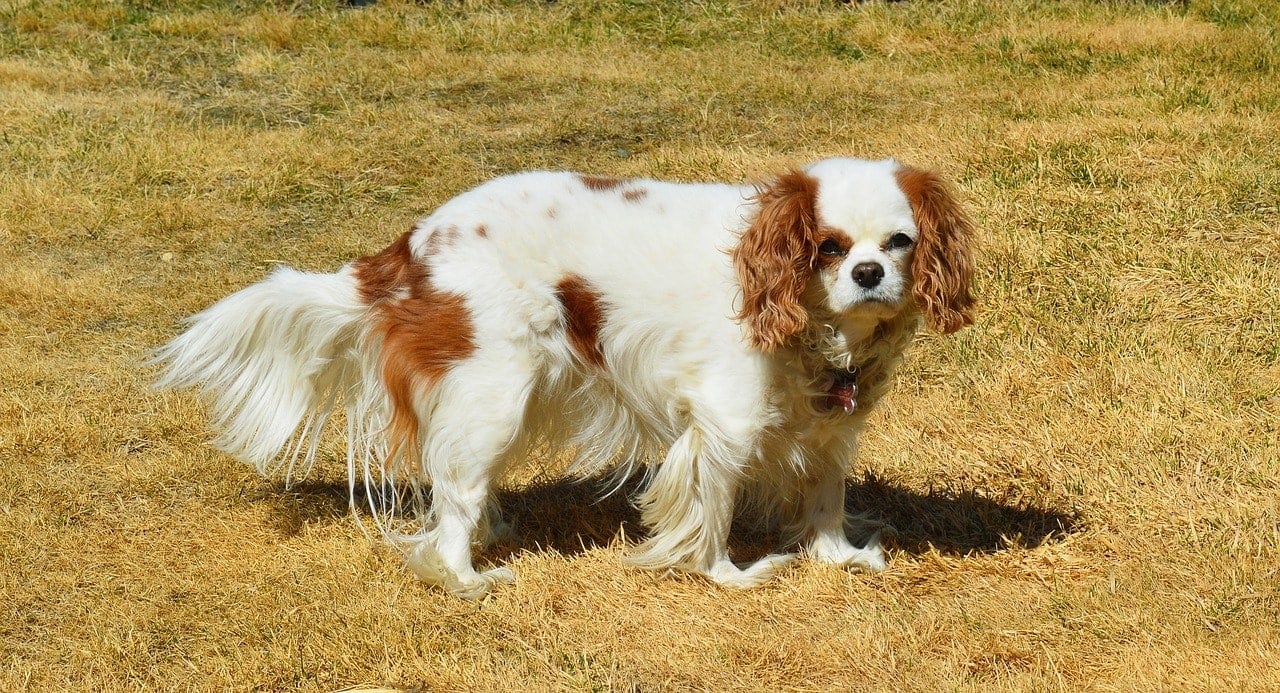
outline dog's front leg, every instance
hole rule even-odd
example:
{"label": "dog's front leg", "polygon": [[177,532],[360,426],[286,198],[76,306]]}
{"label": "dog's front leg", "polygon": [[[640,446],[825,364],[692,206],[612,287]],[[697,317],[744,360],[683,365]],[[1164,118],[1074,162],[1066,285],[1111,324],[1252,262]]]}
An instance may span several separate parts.
{"label": "dog's front leg", "polygon": [[792,556],[780,555],[769,556],[742,568],[730,560],[727,543],[735,502],[745,460],[745,452],[724,444],[694,426],[679,437],[652,477],[652,481],[638,499],[643,521],[652,531],[652,535],[629,560],[635,565],[653,570],[681,570],[701,574],[722,585],[743,588],[756,586],[769,580],[777,569],[790,561]]}
{"label": "dog's front leg", "polygon": [[803,494],[802,520],[807,538],[806,555],[817,561],[858,568],[873,572],[885,570],[886,558],[877,532],[868,539],[865,547],[854,546],[848,537],[847,526],[849,519],[844,510],[845,470],[843,462],[835,456],[827,456],[802,480]]}

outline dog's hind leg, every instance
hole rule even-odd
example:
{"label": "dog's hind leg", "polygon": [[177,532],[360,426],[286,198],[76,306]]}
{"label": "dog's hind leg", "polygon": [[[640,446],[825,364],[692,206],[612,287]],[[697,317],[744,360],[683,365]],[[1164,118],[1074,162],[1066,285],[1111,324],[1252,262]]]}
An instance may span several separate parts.
{"label": "dog's hind leg", "polygon": [[509,568],[495,568],[479,573],[472,564],[472,545],[487,538],[492,485],[502,473],[505,455],[520,431],[534,379],[528,356],[505,346],[501,348],[483,349],[457,365],[435,386],[428,411],[421,412],[426,428],[422,443],[423,466],[432,484],[431,525],[415,542],[405,556],[407,565],[424,581],[439,584],[458,597],[473,598],[484,595],[493,585],[515,579]]}

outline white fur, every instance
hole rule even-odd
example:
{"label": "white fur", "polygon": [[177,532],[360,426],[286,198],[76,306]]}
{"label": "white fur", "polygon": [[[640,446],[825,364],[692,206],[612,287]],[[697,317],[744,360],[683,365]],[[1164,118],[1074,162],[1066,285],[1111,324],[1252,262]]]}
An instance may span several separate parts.
{"label": "white fur", "polygon": [[[879,250],[884,237],[900,230],[915,235],[910,206],[894,181],[895,162],[823,161],[807,169],[819,182],[818,210],[823,224],[845,231],[855,245],[833,276],[824,279],[829,320],[814,326],[804,349],[767,353],[754,347],[737,318],[741,293],[729,253],[757,211],[753,187],[629,180],[614,189],[590,190],[575,173],[533,172],[496,179],[457,196],[418,224],[410,242],[416,261],[428,264],[433,288],[464,297],[477,348],[417,399],[422,460],[386,461],[388,402],[378,373],[381,345],[351,265],[332,275],[280,270],[190,319],[188,330],[160,351],[163,387],[199,386],[210,403],[220,446],[269,473],[282,461],[308,468],[335,394],[348,406],[350,483],[365,483],[371,513],[381,532],[401,545],[415,575],[469,598],[515,576],[505,567],[478,573],[472,565],[472,545],[485,541],[496,518],[490,491],[506,470],[539,449],[575,451],[572,473],[588,476],[617,469],[621,479],[645,467],[649,481],[636,500],[651,535],[630,558],[645,569],[694,571],[726,586],[745,587],[763,583],[791,557],[777,554],[743,567],[730,561],[727,545],[730,523],[742,503],[779,518],[811,559],[875,571],[885,567],[884,553],[874,541],[860,549],[847,538],[843,480],[869,405],[879,398],[916,325],[915,315],[899,314],[909,282],[904,255]],[[591,368],[575,355],[555,286],[568,275],[582,277],[606,307],[599,340],[607,365]],[[879,368],[852,416],[820,406],[832,368]],[[874,302],[849,279],[849,267],[868,258],[883,263],[887,277]]]}
{"label": "white fur", "polygon": [[[339,390],[350,380],[348,374],[359,321],[368,308],[356,300],[354,279],[346,272],[329,275],[308,274],[280,267],[266,279],[227,298],[186,321],[189,329],[157,352],[155,359],[166,367],[156,386],[169,389],[197,386],[212,406],[213,427],[221,432],[215,442],[219,448],[254,465],[264,475],[275,472],[282,461],[297,462],[300,447],[281,459],[280,454],[304,423],[318,434]],[[314,458],[314,446],[305,455],[308,465]]]}

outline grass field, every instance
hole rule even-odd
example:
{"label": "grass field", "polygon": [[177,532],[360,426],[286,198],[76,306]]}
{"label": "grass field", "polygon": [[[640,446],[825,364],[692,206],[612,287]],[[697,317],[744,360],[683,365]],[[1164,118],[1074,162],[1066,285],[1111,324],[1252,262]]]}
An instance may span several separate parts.
{"label": "grass field", "polygon": [[[1280,681],[1280,4],[1242,0],[1155,2],[651,3],[604,1],[381,3],[367,7],[206,0],[0,1],[0,690],[333,689],[362,685],[456,689],[1276,690]],[[963,191],[982,233],[979,323],[949,339],[924,334],[875,420],[849,481],[849,503],[896,528],[889,571],[872,576],[801,563],[758,591],[727,591],[695,578],[664,579],[626,567],[620,560],[637,518],[620,497],[594,503],[592,489],[531,472],[514,481],[501,499],[521,538],[487,557],[512,563],[521,579],[479,602],[463,602],[415,582],[392,552],[364,537],[347,509],[339,438],[313,481],[289,490],[210,448],[203,409],[189,394],[150,392],[144,356],[178,331],[178,320],[282,264],[321,271],[380,248],[447,197],[496,174],[538,166],[681,179],[749,179],[830,154],[890,156],[945,172]]]}

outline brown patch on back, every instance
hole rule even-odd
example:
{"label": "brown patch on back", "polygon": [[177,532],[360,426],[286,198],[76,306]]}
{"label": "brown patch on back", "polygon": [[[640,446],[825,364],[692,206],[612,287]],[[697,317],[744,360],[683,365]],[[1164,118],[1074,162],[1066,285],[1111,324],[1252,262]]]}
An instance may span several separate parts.
{"label": "brown patch on back", "polygon": [[576,353],[582,361],[602,368],[606,365],[600,342],[600,331],[604,320],[601,298],[584,279],[576,275],[569,275],[556,284],[556,295],[564,309],[567,335]]}
{"label": "brown patch on back", "polygon": [[638,202],[647,196],[647,190],[640,188],[635,189],[630,189],[625,191],[622,195],[624,199],[630,202]]}
{"label": "brown patch on back", "polygon": [[586,188],[597,192],[610,190],[622,185],[623,181],[617,178],[611,177],[584,175],[578,175],[579,178]]}
{"label": "brown patch on back", "polygon": [[[412,466],[417,464],[419,455],[419,424],[414,403],[416,394],[429,389],[445,375],[453,364],[466,358],[475,351],[474,332],[470,313],[462,296],[438,290],[431,285],[429,267],[424,260],[413,257],[409,242],[412,231],[403,235],[381,252],[355,260],[353,266],[361,299],[370,304],[372,331],[381,338],[381,376],[391,404],[391,419],[388,426],[389,446],[388,463],[399,458]],[[432,235],[448,245],[452,239],[448,233]]]}
{"label": "brown patch on back", "polygon": [[488,234],[487,227],[483,224],[476,227],[476,233],[479,237],[483,238],[487,238]]}
{"label": "brown patch on back", "polygon": [[376,254],[363,257],[354,261],[353,266],[357,282],[358,295],[362,301],[371,305],[375,303],[393,298],[399,290],[405,287],[417,277],[408,242],[413,234],[412,230],[403,234],[385,249]]}

